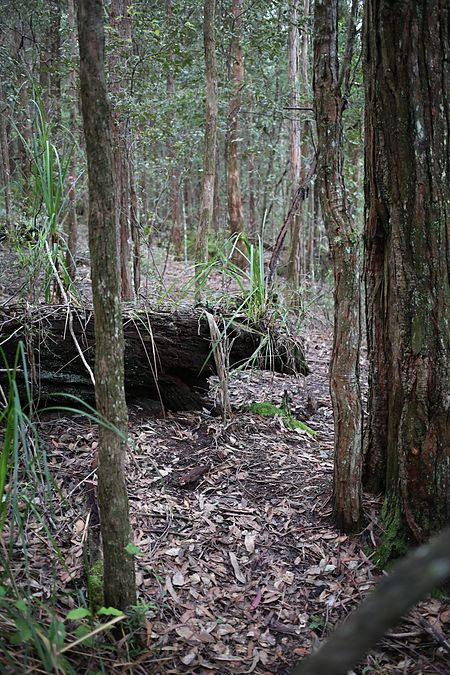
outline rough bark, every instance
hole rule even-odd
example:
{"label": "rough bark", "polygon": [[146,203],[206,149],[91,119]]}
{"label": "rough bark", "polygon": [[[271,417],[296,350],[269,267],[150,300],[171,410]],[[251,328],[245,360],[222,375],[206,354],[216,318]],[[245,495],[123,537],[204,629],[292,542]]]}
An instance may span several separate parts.
{"label": "rough bark", "polygon": [[[226,150],[227,172],[227,188],[229,228],[232,235],[240,235],[244,229],[244,221],[243,204],[241,190],[239,148],[239,118],[242,101],[242,91],[244,84],[244,59],[242,45],[243,19],[244,9],[243,0],[232,0],[232,17],[233,21],[231,45],[230,50],[232,71],[231,94],[228,111],[227,146]],[[245,266],[245,261],[240,252],[243,248],[239,242],[232,260],[239,266]]]}
{"label": "rough bark", "polygon": [[[211,354],[211,340],[208,320],[202,311],[153,312],[149,309],[133,310],[124,311],[125,361],[125,387],[128,400],[143,398],[162,399],[162,404],[171,409],[199,408],[203,405],[201,394],[206,388],[206,378],[216,371]],[[53,392],[63,391],[81,396],[90,396],[92,384],[88,371],[79,354],[68,326],[70,315],[73,332],[89,366],[94,368],[95,335],[91,309],[78,310],[65,307],[41,306],[29,311],[25,317],[23,307],[0,308],[0,330],[2,347],[9,362],[13,360],[18,341],[26,338],[29,351],[29,363],[39,363],[40,371],[37,385],[43,396],[51,396]],[[274,347],[273,360],[260,359],[259,367],[287,373],[308,373],[301,339],[289,340],[282,330],[272,329],[271,335]],[[260,336],[268,331],[261,325],[259,332],[245,328],[243,316],[241,322],[231,323],[227,331],[231,345],[230,366],[241,364],[249,359],[260,343]],[[215,317],[219,327],[230,322],[230,318]]]}
{"label": "rough bark", "polygon": [[126,82],[129,74],[127,69],[128,59],[126,55],[131,48],[131,20],[128,14],[130,0],[111,0],[110,23],[112,30],[113,47],[110,52],[109,61],[109,89],[113,98],[112,126],[114,162],[116,220],[119,236],[121,295],[123,300],[132,300],[136,296],[133,282],[131,212],[130,200],[131,190],[129,151],[131,140],[131,132],[129,126],[129,121],[120,103],[120,98],[126,88]]}
{"label": "rough bark", "polygon": [[370,380],[368,427],[366,441],[366,476],[372,489],[386,486],[385,517],[387,530],[392,535],[412,535],[416,541],[422,541],[450,521],[450,428],[449,253],[448,204],[450,167],[449,132],[450,73],[446,57],[450,36],[448,32],[448,4],[443,0],[433,2],[406,0],[400,3],[391,3],[384,0],[367,0],[365,21],[366,132],[366,283]]}
{"label": "rough bark", "polygon": [[125,477],[125,465],[128,425],[128,419],[124,391],[124,350],[120,295],[120,283],[114,191],[111,119],[104,68],[103,0],[78,0],[78,27],[80,58],[80,82],[82,109],[88,165],[89,203],[89,238],[96,346],[95,351],[95,394],[98,413],[116,429],[99,424],[98,493],[104,563],[104,588],[105,604],[125,610],[136,601],[134,559],[125,551],[132,537],[129,519],[128,501]]}
{"label": "rough bark", "polygon": [[336,630],[314,656],[298,664],[291,675],[345,675],[356,666],[370,648],[420,600],[429,592],[444,582],[450,575],[450,529],[447,529],[427,545],[418,549],[399,564],[393,573],[382,580],[378,586],[353,614]]}
{"label": "rough bark", "polygon": [[[217,127],[217,82],[215,44],[215,30],[214,26],[215,14],[215,0],[204,0],[204,20],[203,25],[206,84],[206,111],[203,164],[202,191],[199,225],[197,231],[195,260],[197,264],[208,262],[208,233],[212,228],[216,163]],[[197,296],[200,290],[196,288]]]}
{"label": "rough bark", "polygon": [[357,234],[349,217],[346,193],[343,177],[343,138],[342,115],[345,103],[342,97],[338,81],[337,0],[324,1],[319,0],[315,3],[314,26],[314,89],[316,122],[317,126],[318,176],[322,211],[332,256],[334,280],[334,337],[330,368],[330,386],[333,408],[335,429],[334,442],[335,451],[334,472],[334,514],[337,524],[345,530],[352,530],[357,526],[361,516],[362,417],[359,378],[360,320],[360,290],[357,249]]}

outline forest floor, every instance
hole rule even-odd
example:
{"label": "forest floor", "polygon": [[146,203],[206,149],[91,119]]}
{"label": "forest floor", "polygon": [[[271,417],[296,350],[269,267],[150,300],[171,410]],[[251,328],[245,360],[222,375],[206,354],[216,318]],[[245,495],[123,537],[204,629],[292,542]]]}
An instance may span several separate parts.
{"label": "forest floor", "polygon": [[[370,557],[381,535],[377,519],[381,500],[365,495],[364,504],[366,526],[354,537],[337,531],[331,517],[333,426],[327,374],[333,326],[318,306],[302,325],[310,373],[309,377],[292,377],[257,371],[242,372],[230,378],[232,417],[224,422],[207,410],[161,415],[145,402],[130,407],[130,448],[127,471],[134,541],[141,551],[136,560],[139,600],[145,611],[145,629],[139,629],[141,648],[137,648],[128,634],[118,641],[105,633],[94,649],[79,643],[64,654],[76,673],[194,674],[198,675],[246,673],[287,675],[295,662],[308,654],[372,589],[380,575]],[[98,531],[98,514],[95,501],[97,425],[79,415],[60,412],[42,415],[37,425],[40,442],[46,449],[49,468],[55,483],[51,507],[52,534],[59,551],[59,557],[51,551],[42,521],[30,516],[27,526],[27,557],[18,547],[9,563],[17,587],[27,586],[42,604],[55,597],[57,615],[63,617],[87,595],[83,555],[86,537]],[[386,636],[357,669],[356,673],[450,674],[449,655],[444,646],[450,627],[450,603],[430,597],[418,605],[403,622]],[[303,430],[287,428],[280,417],[268,418],[250,412],[250,403],[267,401],[279,406],[287,390],[292,413],[318,433],[313,437]],[[39,659],[21,646],[11,647],[10,659],[0,666],[0,672],[43,672]],[[6,247],[2,248],[1,304],[18,288],[17,275]],[[185,266],[170,259],[166,269],[166,284],[186,278]],[[13,629],[0,609],[0,636]],[[87,284],[87,267],[80,267],[80,286]]]}

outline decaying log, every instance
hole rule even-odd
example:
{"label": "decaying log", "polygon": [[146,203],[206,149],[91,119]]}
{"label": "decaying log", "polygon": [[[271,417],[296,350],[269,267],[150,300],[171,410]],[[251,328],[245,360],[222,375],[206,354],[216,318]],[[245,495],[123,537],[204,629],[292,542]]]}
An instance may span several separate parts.
{"label": "decaying log", "polygon": [[[124,306],[125,366],[125,386],[128,399],[149,398],[160,400],[169,409],[195,409],[202,405],[201,395],[207,388],[207,379],[215,370],[208,319],[204,311],[185,308],[172,311],[129,308]],[[92,309],[43,305],[25,308],[17,306],[0,308],[0,343],[9,364],[13,364],[18,343],[22,339],[27,355],[28,381],[34,381],[34,394],[47,397],[56,392],[69,393],[92,400],[93,386],[89,368],[93,369],[94,343],[94,321]],[[272,351],[261,349],[254,366],[283,373],[308,374],[301,339],[287,335],[285,331],[272,328],[270,332]],[[215,320],[221,334],[225,325],[230,366],[236,366],[247,361],[257,349],[268,332],[262,327],[250,327],[242,320],[216,316]],[[6,384],[6,372],[2,371],[0,378],[2,384]]]}

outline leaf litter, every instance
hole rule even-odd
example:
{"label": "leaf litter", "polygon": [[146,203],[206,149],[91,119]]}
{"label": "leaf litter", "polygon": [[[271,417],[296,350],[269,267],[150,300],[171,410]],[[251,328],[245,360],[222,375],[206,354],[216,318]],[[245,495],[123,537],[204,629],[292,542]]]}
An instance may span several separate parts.
{"label": "leaf litter", "polygon": [[[134,540],[140,551],[136,564],[139,600],[149,603],[141,653],[131,657],[123,640],[103,658],[109,673],[193,674],[198,675],[255,673],[261,675],[288,674],[295,661],[304,657],[370,592],[379,576],[369,554],[380,538],[376,519],[381,500],[366,495],[364,503],[368,526],[354,538],[335,529],[331,516],[333,426],[327,379],[330,330],[308,329],[306,339],[311,375],[305,379],[255,371],[239,373],[230,380],[230,396],[234,416],[225,424],[208,412],[169,414],[165,418],[149,415],[137,405],[130,410],[130,446],[127,475]],[[17,549],[11,562],[17,586],[27,583],[35,596],[44,601],[57,593],[60,615],[76,607],[76,594],[86,594],[83,552],[90,533],[98,537],[99,523],[95,494],[97,434],[95,426],[79,416],[41,418],[38,431],[47,448],[49,467],[57,485],[52,508],[53,535],[63,558],[62,564],[49,549],[41,524],[31,517],[27,525],[27,564]],[[403,622],[383,639],[355,672],[388,673],[448,673],[450,604],[429,598],[418,605]],[[266,418],[247,411],[254,400],[279,404],[287,390],[292,414],[318,432],[317,438],[283,425],[281,418]],[[96,656],[81,648],[71,658],[80,660],[76,672],[92,672]],[[25,672],[41,672],[31,660]],[[3,618],[0,612],[0,630],[10,630]],[[15,657],[20,664],[20,650]]]}

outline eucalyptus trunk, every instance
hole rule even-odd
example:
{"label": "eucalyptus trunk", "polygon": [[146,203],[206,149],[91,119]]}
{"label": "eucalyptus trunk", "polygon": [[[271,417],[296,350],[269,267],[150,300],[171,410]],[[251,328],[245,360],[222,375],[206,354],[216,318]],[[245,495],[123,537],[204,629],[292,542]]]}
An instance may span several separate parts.
{"label": "eucalyptus trunk", "polygon": [[[214,195],[216,164],[217,125],[217,82],[215,44],[215,30],[214,26],[215,14],[215,0],[205,0],[204,7],[204,20],[203,24],[206,85],[206,113],[204,143],[202,195],[200,213],[200,219],[197,231],[196,248],[196,263],[206,263],[208,259],[208,233],[212,227],[214,204]],[[198,284],[196,290],[196,296],[200,295]]]}
{"label": "eucalyptus trunk", "polygon": [[365,473],[369,487],[387,491],[383,513],[387,532],[393,544],[405,534],[421,542],[450,521],[450,375],[449,200],[450,188],[448,103],[450,98],[447,55],[450,36],[448,30],[448,3],[444,0],[433,2],[406,0],[400,3],[388,3],[383,0],[367,0],[365,17],[366,133],[366,266],[365,271],[368,329],[369,371],[369,417],[366,438]]}
{"label": "eucalyptus trunk", "polygon": [[110,23],[113,33],[113,39],[120,44],[110,49],[109,64],[109,90],[114,95],[115,105],[112,114],[112,125],[114,160],[116,215],[116,220],[119,236],[121,293],[122,300],[133,300],[138,290],[134,288],[133,277],[132,249],[131,214],[131,167],[129,158],[131,141],[131,134],[129,121],[118,102],[126,89],[126,82],[129,75],[128,70],[128,60],[126,56],[122,56],[125,50],[130,48],[131,36],[131,20],[128,14],[131,0],[111,0]]}
{"label": "eucalyptus trunk", "polygon": [[103,0],[78,0],[78,27],[80,58],[80,82],[82,109],[88,166],[89,200],[89,242],[95,325],[95,394],[98,413],[110,426],[99,424],[98,479],[98,494],[104,562],[104,588],[105,604],[126,610],[136,599],[134,560],[125,550],[132,538],[125,475],[128,420],[124,391],[124,349],[120,294],[120,283],[114,190],[111,121],[104,68]]}
{"label": "eucalyptus trunk", "polygon": [[[226,155],[227,161],[227,185],[229,226],[231,234],[236,235],[242,234],[244,230],[244,218],[241,188],[239,152],[239,118],[242,101],[242,91],[244,84],[244,59],[242,45],[243,19],[244,11],[243,0],[232,0],[232,19],[231,60],[232,70],[231,95],[228,112],[228,122]],[[240,252],[242,248],[239,241],[235,250],[234,261],[238,266],[244,266],[245,262]]]}
{"label": "eucalyptus trunk", "polygon": [[[290,111],[289,130],[289,205],[294,203],[300,183],[301,167],[301,157],[300,153],[301,133],[299,102],[299,56],[300,52],[299,41],[299,0],[291,0],[290,15],[288,58],[289,104]],[[298,204],[290,220],[290,245],[288,269],[288,278],[294,290],[298,288],[300,273],[300,229],[301,225],[300,204]]]}
{"label": "eucalyptus trunk", "polygon": [[[76,275],[76,261],[78,232],[76,208],[76,156],[75,149],[73,149],[70,164],[70,171],[69,180],[71,183],[69,190],[67,237],[66,267],[72,280],[74,280]],[[71,63],[69,75],[70,99],[70,125],[72,130],[75,130],[77,123],[78,101],[77,80],[76,64],[77,56],[77,37],[75,23],[75,11],[74,0],[68,0],[68,17]]]}
{"label": "eucalyptus trunk", "polygon": [[314,25],[314,89],[318,159],[317,178],[320,192],[321,206],[332,258],[334,282],[334,337],[330,368],[330,385],[334,418],[334,484],[333,505],[336,522],[342,529],[349,531],[358,527],[361,515],[362,423],[362,415],[359,376],[359,355],[361,335],[360,324],[360,284],[358,258],[358,236],[349,215],[346,191],[343,176],[343,130],[342,115],[346,104],[339,87],[337,29],[337,0],[315,2]]}
{"label": "eucalyptus trunk", "polygon": [[[167,152],[169,160],[169,213],[171,225],[171,240],[173,247],[176,260],[182,260],[182,243],[181,220],[180,190],[181,184],[181,173],[176,152],[174,146],[174,142],[175,138],[171,136],[168,141]],[[166,88],[168,100],[173,104],[175,98],[176,86],[175,78],[171,68],[167,77]],[[169,23],[173,14],[172,0],[166,0],[166,13]],[[173,55],[170,55],[170,62],[173,63]]]}

